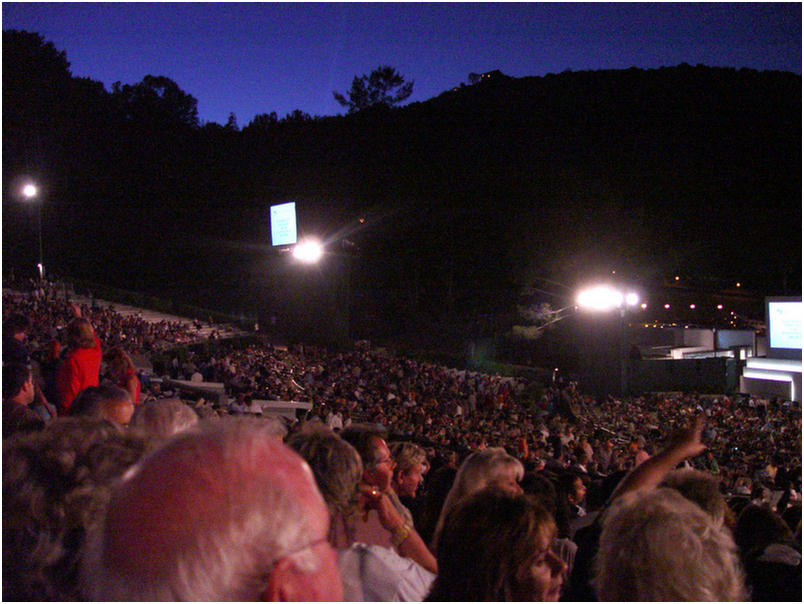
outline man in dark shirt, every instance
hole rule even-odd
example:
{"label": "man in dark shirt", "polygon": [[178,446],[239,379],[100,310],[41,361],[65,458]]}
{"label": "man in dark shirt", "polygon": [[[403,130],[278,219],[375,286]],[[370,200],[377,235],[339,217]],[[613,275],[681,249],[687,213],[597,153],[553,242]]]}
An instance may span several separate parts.
{"label": "man in dark shirt", "polygon": [[33,402],[35,395],[35,389],[30,365],[18,363],[4,364],[3,371],[3,397],[2,420],[2,435],[4,439],[14,433],[22,431],[31,431],[41,429],[44,425],[44,420],[28,406]]}
{"label": "man in dark shirt", "polygon": [[[3,341],[2,360],[4,368],[12,364],[27,365],[32,365],[31,353],[27,341],[28,334],[31,329],[31,321],[24,315],[20,313],[13,313],[3,322]],[[40,366],[39,371],[34,371],[34,404],[29,408],[32,412],[36,412],[45,419],[56,417],[56,409],[48,401],[42,390],[42,386],[39,382],[42,377]]]}
{"label": "man in dark shirt", "polygon": [[11,313],[3,324],[3,348],[2,353],[4,366],[12,363],[23,364],[30,364],[30,354],[25,342],[29,330],[31,326],[30,320],[24,315],[19,313]]}

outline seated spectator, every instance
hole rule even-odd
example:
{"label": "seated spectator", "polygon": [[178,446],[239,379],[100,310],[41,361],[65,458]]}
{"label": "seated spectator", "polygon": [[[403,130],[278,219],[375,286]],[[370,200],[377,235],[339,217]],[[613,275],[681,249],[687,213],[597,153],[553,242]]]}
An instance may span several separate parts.
{"label": "seated spectator", "polygon": [[257,601],[342,600],[342,589],[333,550],[327,539],[330,517],[307,464],[276,437],[273,425],[259,420],[231,420],[200,424],[199,429],[179,434],[136,466],[112,495],[107,516],[102,526],[90,536],[82,580],[86,597],[92,600]]}
{"label": "seated spectator", "polygon": [[395,463],[392,481],[392,488],[403,506],[412,514],[417,505],[416,497],[418,489],[428,468],[426,451],[417,444],[410,442],[394,442],[389,446],[392,457]]}
{"label": "seated spectator", "polygon": [[629,454],[632,458],[634,468],[648,459],[650,455],[646,450],[646,439],[640,435],[633,438],[629,446]]}
{"label": "seated spectator", "polygon": [[735,519],[724,498],[720,492],[718,479],[710,474],[690,468],[676,470],[668,474],[660,485],[675,489],[688,499],[697,504],[710,515],[717,526],[725,526],[731,530],[734,526]]}
{"label": "seated spectator", "polygon": [[556,513],[558,494],[554,483],[541,472],[526,472],[521,482],[522,490],[527,494],[533,495],[537,500],[555,519]]}
{"label": "seated spectator", "polygon": [[676,434],[661,452],[638,465],[622,480],[613,493],[611,506],[604,512],[599,547],[596,557],[593,583],[599,600],[744,600],[745,591],[735,545],[726,527],[715,521],[714,516],[676,490],[659,486],[679,463],[698,455],[706,448],[701,441],[705,418],[699,414],[690,426]]}
{"label": "seated spectator", "polygon": [[115,347],[104,354],[104,360],[107,365],[107,373],[109,378],[112,383],[128,391],[135,406],[140,404],[141,385],[140,381],[136,374],[136,370],[130,356],[120,347]]}
{"label": "seated spectator", "polygon": [[802,507],[801,502],[788,507],[782,511],[780,515],[794,533],[797,531],[800,533],[802,517]]}
{"label": "seated spectator", "polygon": [[62,415],[67,413],[76,395],[85,388],[92,386],[98,386],[101,360],[102,355],[100,342],[89,321],[81,316],[81,311],[76,305],[72,305],[73,312],[76,317],[67,325],[67,336],[68,350],[58,369],[56,379],[59,398],[59,411]]}
{"label": "seated spectator", "polygon": [[556,520],[559,530],[560,537],[570,538],[574,532],[574,523],[587,514],[583,505],[586,495],[586,486],[581,476],[571,472],[564,472],[558,477],[556,499]]}
{"label": "seated spectator", "polygon": [[796,544],[789,526],[776,514],[766,506],[748,505],[741,513],[736,523],[735,536],[746,573],[746,579],[753,601],[783,601],[800,602],[802,597],[802,574],[801,553],[794,548]]}
{"label": "seated spectator", "polygon": [[[368,487],[375,487],[366,491],[372,495],[363,498],[367,520],[357,522],[355,539],[371,545],[394,546],[401,555],[409,557],[431,572],[438,572],[435,558],[423,542],[413,526],[409,511],[406,516],[393,501],[391,487],[394,465],[389,449],[383,437],[384,432],[367,425],[352,424],[341,432],[341,437],[353,446],[358,452],[364,467],[362,481]],[[392,504],[403,519],[400,526],[386,508],[386,501]],[[393,530],[389,538],[388,530]]]}
{"label": "seated spectator", "polygon": [[698,506],[673,489],[660,488],[630,492],[617,499],[605,514],[596,563],[594,584],[600,601],[733,601],[745,599],[742,575],[735,545],[726,528],[718,525]]}
{"label": "seated spectator", "polygon": [[123,434],[117,427],[107,422],[82,418],[58,418],[40,432],[15,437],[3,443],[3,599],[19,601],[66,601],[85,599],[79,592],[78,576],[81,551],[87,531],[103,517],[113,482],[143,455],[150,445],[140,437]]}
{"label": "seated spectator", "polygon": [[[358,486],[363,474],[363,467],[359,455],[355,449],[331,430],[317,424],[308,424],[290,438],[287,444],[295,450],[309,463],[330,512],[330,541],[339,551],[339,565],[346,601],[421,601],[427,593],[434,578],[433,574],[412,560],[397,553],[393,548],[354,542],[355,526],[362,498],[368,499],[367,504],[377,500],[361,495]],[[403,526],[404,522],[391,505],[379,506],[380,512],[389,512],[386,521],[395,521],[397,525],[389,524],[389,531],[392,535],[398,526]],[[402,552],[406,552],[403,542],[399,547]]]}
{"label": "seated spectator", "polygon": [[96,419],[103,419],[124,426],[128,425],[134,412],[134,406],[127,391],[114,385],[104,384],[104,385],[86,388],[77,394],[69,410],[69,416],[81,416]]}
{"label": "seated spectator", "polygon": [[457,473],[458,455],[456,451],[449,451],[444,464],[428,476],[428,487],[421,517],[421,526],[417,528],[425,543],[431,543],[436,525],[444,502],[454,482]]}
{"label": "seated spectator", "polygon": [[143,404],[135,408],[129,427],[161,439],[167,438],[191,427],[198,423],[199,417],[193,409],[178,399],[158,399]]}
{"label": "seated spectator", "polygon": [[13,363],[20,364],[30,364],[30,352],[26,344],[27,337],[31,327],[31,322],[28,317],[21,313],[11,313],[3,323],[3,346],[2,353],[4,365]]}
{"label": "seated spectator", "polygon": [[437,554],[439,573],[426,601],[558,601],[566,567],[552,549],[557,529],[548,512],[527,495],[515,495],[491,486],[462,499],[447,513],[439,540]]}
{"label": "seated spectator", "polygon": [[2,422],[2,434],[4,439],[17,432],[28,432],[38,430],[44,427],[45,423],[43,419],[29,407],[34,400],[35,392],[31,367],[27,364],[11,363],[3,366],[3,399]]}
{"label": "seated spectator", "polygon": [[22,365],[30,365],[33,374],[34,400],[30,408],[38,412],[43,419],[48,420],[56,416],[57,411],[48,401],[43,390],[44,384],[41,363],[32,361],[31,352],[27,342],[33,324],[25,314],[12,312],[3,323],[3,348],[2,361],[4,366],[13,364]]}
{"label": "seated spectator", "polygon": [[434,546],[437,547],[439,535],[446,516],[462,499],[488,486],[494,486],[513,495],[523,494],[519,481],[523,478],[524,470],[522,463],[507,453],[504,449],[492,447],[476,451],[464,460],[456,475],[454,483],[447,496],[434,532]]}

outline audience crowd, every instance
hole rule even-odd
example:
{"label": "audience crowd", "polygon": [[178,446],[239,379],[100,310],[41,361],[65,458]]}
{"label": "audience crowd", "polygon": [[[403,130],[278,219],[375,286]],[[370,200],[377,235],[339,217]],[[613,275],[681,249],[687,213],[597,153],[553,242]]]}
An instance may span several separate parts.
{"label": "audience crowd", "polygon": [[[105,306],[91,303],[81,305],[82,314],[91,322],[104,348],[120,347],[129,354],[148,353],[166,349],[173,346],[198,341],[199,324],[186,321],[166,321],[150,322],[135,314],[124,315],[116,311],[113,305]],[[33,290],[37,295],[3,291],[3,310],[11,308],[24,315],[31,321],[31,329],[27,335],[32,349],[45,348],[63,339],[63,333],[72,317],[69,304],[70,292],[54,287]],[[54,356],[58,356],[60,350],[56,349]]]}
{"label": "audience crowd", "polygon": [[[245,347],[224,344],[176,353],[156,376],[135,369],[131,357],[201,340],[200,332],[182,323],[152,323],[105,308],[71,304],[68,295],[53,287],[3,295],[3,595],[5,599],[68,600],[447,600],[801,600],[801,408],[796,402],[741,396],[665,393],[596,399],[579,391],[575,383],[536,383],[396,357],[364,343],[345,353],[310,345],[274,346],[263,338]],[[312,407],[294,419],[264,415],[261,401],[297,401]],[[206,395],[208,382],[222,384],[225,396]],[[189,381],[198,387],[186,391],[169,379]]]}

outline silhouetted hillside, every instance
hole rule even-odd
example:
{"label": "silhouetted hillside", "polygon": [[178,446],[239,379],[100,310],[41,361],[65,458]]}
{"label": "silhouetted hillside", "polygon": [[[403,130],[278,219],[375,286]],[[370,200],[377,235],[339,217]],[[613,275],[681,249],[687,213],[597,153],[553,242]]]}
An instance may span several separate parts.
{"label": "silhouetted hillside", "polygon": [[197,123],[194,98],[165,77],[105,90],[99,83],[72,77],[66,57],[37,35],[5,31],[3,38],[3,269],[35,266],[35,212],[13,195],[24,174],[44,183],[45,266],[57,272],[145,290],[166,290],[193,303],[253,309],[280,307],[300,280],[308,295],[323,278],[300,274],[269,247],[268,206],[279,201],[297,201],[301,230],[333,239],[333,249],[357,252],[355,259],[334,258],[318,269],[342,305],[346,296],[367,329],[388,323],[398,328],[512,310],[516,294],[536,275],[572,284],[612,271],[642,284],[674,272],[724,282],[739,280],[768,294],[801,293],[801,76],[789,73],[688,66],[553,74],[541,77],[487,79],[405,107],[368,109],[348,116],[322,117],[261,115],[244,128]]}

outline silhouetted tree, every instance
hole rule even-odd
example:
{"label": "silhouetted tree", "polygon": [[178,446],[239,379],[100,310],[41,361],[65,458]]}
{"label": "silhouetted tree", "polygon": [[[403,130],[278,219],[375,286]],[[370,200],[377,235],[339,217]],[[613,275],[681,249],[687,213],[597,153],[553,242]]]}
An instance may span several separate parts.
{"label": "silhouetted tree", "polygon": [[277,124],[278,122],[278,118],[276,112],[272,112],[269,114],[264,113],[256,115],[248,125],[243,129],[245,130],[254,128],[259,129],[266,129]]}
{"label": "silhouetted tree", "polygon": [[368,75],[356,76],[348,93],[348,99],[338,92],[333,92],[334,99],[341,105],[349,108],[349,114],[376,105],[392,106],[397,105],[405,100],[412,94],[414,81],[406,82],[404,77],[393,68],[389,66],[380,66]]}
{"label": "silhouetted tree", "polygon": [[9,159],[15,170],[24,166],[28,169],[52,167],[58,155],[59,135],[65,114],[65,103],[70,95],[71,74],[65,52],[57,50],[51,42],[46,42],[40,34],[15,30],[3,30],[3,63],[2,84],[3,106],[3,147],[4,167],[13,167],[8,164]]}
{"label": "silhouetted tree", "polygon": [[307,113],[299,109],[295,109],[295,110],[285,116],[282,121],[283,122],[288,123],[286,122],[294,123],[311,121],[313,118]]}
{"label": "silhouetted tree", "polygon": [[164,76],[158,76],[146,75],[140,83],[133,85],[123,85],[119,82],[115,82],[112,88],[113,94],[125,118],[132,121],[159,122],[164,121],[195,128],[199,125],[197,109],[197,100],[191,95],[185,92],[172,80]]}

